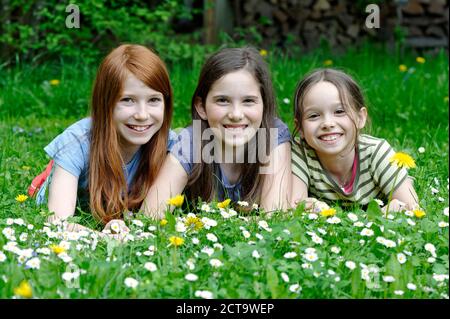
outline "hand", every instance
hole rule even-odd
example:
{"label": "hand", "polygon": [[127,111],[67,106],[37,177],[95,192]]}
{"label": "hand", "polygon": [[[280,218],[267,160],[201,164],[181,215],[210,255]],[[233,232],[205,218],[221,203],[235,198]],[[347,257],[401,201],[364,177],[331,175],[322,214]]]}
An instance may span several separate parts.
{"label": "hand", "polygon": [[102,233],[107,235],[112,238],[117,239],[124,239],[126,236],[130,231],[130,230],[126,225],[124,221],[119,219],[113,219],[105,225],[104,229],[103,229]]}
{"label": "hand", "polygon": [[[396,199],[394,199],[390,202],[389,207],[389,212],[401,212],[406,210],[407,209],[407,205],[403,202]],[[388,206],[389,205],[387,205],[382,208],[382,212],[385,213],[386,213]]]}
{"label": "hand", "polygon": [[315,198],[311,198],[309,197],[303,200],[296,200],[295,203],[297,205],[302,201],[306,202],[305,203],[305,211],[308,212],[320,213],[322,210],[331,208],[324,202],[320,201]]}

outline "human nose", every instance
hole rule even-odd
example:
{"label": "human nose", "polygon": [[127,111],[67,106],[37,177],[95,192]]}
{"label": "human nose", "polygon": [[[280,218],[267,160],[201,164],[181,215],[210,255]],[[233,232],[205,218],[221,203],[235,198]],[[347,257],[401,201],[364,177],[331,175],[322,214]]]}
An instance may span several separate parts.
{"label": "human nose", "polygon": [[238,104],[234,104],[232,107],[232,108],[228,114],[229,119],[233,121],[240,121],[243,117],[243,112],[241,106]]}
{"label": "human nose", "polygon": [[140,101],[142,102],[137,103],[135,106],[134,118],[137,120],[144,120],[148,119],[149,115],[147,111],[147,108],[144,102]]}
{"label": "human nose", "polygon": [[330,116],[327,115],[323,117],[323,122],[322,120],[321,126],[323,129],[327,129],[332,128],[335,126],[335,122],[333,118]]}

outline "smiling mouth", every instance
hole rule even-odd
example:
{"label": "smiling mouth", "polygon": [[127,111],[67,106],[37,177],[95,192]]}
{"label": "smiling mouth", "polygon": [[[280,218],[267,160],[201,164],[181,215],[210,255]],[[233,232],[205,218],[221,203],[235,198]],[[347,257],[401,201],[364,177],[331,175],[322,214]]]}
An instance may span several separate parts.
{"label": "smiling mouth", "polygon": [[331,142],[336,140],[344,134],[338,133],[334,133],[336,134],[328,134],[320,136],[319,137],[320,140],[328,142]]}
{"label": "smiling mouth", "polygon": [[247,128],[249,126],[247,125],[244,124],[240,125],[223,125],[224,128],[230,130],[243,130]]}
{"label": "smiling mouth", "polygon": [[130,125],[126,124],[127,127],[132,130],[138,132],[143,132],[148,130],[152,125]]}

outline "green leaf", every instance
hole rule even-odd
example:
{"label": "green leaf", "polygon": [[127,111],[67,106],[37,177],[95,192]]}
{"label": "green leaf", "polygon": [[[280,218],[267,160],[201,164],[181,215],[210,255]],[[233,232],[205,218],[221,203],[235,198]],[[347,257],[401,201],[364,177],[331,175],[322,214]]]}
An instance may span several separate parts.
{"label": "green leaf", "polygon": [[165,219],[168,221],[167,228],[171,231],[175,231],[175,228],[176,220],[173,214],[169,211],[167,211],[165,215]]}
{"label": "green leaf", "polygon": [[267,284],[271,293],[271,298],[277,298],[278,294],[277,289],[279,281],[278,276],[276,272],[273,267],[269,264],[266,269],[266,276]]}
{"label": "green leaf", "polygon": [[383,214],[379,206],[375,200],[371,200],[368,205],[367,211],[367,215],[369,220],[373,221],[380,217]]}
{"label": "green leaf", "polygon": [[355,298],[361,295],[360,289],[361,285],[361,272],[359,267],[358,266],[355,270],[354,268],[351,278],[351,283],[352,293],[352,297],[356,297]]}

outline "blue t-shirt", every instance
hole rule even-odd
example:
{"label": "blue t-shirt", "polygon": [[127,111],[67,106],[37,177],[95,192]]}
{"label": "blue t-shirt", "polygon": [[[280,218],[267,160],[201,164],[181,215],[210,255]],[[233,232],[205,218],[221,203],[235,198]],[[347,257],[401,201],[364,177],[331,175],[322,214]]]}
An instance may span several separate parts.
{"label": "blue t-shirt", "polygon": [[[202,155],[196,148],[202,143],[196,143],[195,148],[193,141],[194,133],[194,128],[192,125],[180,131],[178,135],[178,141],[169,148],[170,152],[180,163],[189,177],[192,172],[194,164],[194,154]],[[236,184],[231,184],[222,170],[222,169],[219,163],[219,168],[216,173],[219,184],[223,185],[217,191],[217,196],[219,201],[229,198],[234,201],[240,200],[240,194],[242,190],[240,179]],[[274,128],[277,129],[277,136],[275,136],[275,142],[277,146],[290,141],[291,137],[289,130],[286,124],[276,117],[274,120]],[[200,158],[196,158],[195,162],[199,162]],[[197,136],[202,133],[199,129]]]}
{"label": "blue t-shirt", "polygon": [[[88,181],[89,152],[90,148],[90,134],[92,122],[91,118],[85,118],[75,123],[70,126],[50,143],[44,149],[48,156],[53,159],[56,164],[74,176],[78,178],[78,186],[79,194],[86,196]],[[136,172],[141,158],[141,149],[140,147],[129,163],[124,166],[124,172],[127,183],[127,187],[129,188]],[[46,189],[51,179],[51,175],[41,187],[36,197],[37,204],[41,204],[46,202]],[[177,136],[176,133],[170,130],[168,138],[168,151],[176,141]]]}

